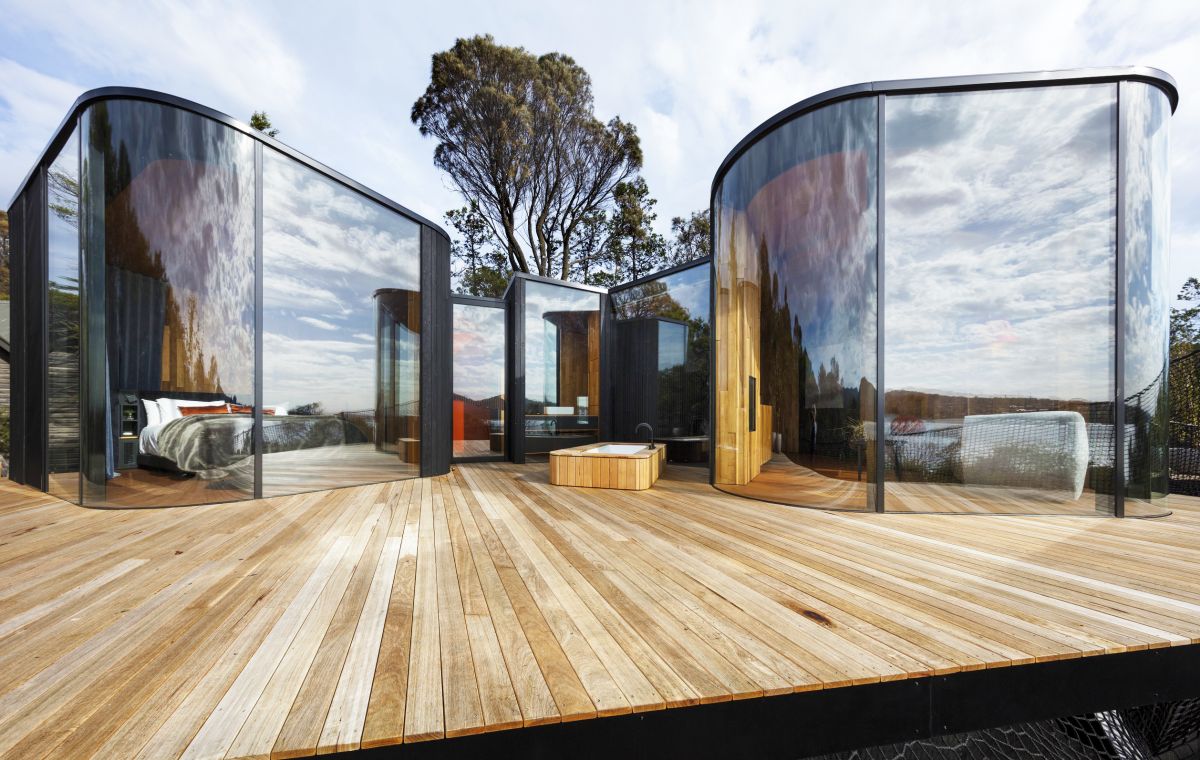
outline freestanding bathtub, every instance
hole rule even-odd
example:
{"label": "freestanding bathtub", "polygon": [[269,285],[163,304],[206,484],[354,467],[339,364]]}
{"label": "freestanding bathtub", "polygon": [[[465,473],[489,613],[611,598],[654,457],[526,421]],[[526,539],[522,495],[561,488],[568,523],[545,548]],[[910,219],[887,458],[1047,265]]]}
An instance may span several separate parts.
{"label": "freestanding bathtub", "polygon": [[666,447],[659,443],[652,450],[648,444],[620,443],[609,443],[605,442],[558,450],[550,452],[550,483],[556,485],[637,490],[648,489],[656,482],[665,467]]}

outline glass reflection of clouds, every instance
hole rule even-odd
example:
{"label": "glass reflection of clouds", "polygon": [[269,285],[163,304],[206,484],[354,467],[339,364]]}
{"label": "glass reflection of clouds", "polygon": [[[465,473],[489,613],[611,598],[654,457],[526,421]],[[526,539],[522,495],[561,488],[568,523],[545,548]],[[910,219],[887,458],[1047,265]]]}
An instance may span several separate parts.
{"label": "glass reflection of clouds", "polygon": [[1126,298],[1125,303],[1125,380],[1128,463],[1128,495],[1134,499],[1153,500],[1166,498],[1168,472],[1162,453],[1167,447],[1168,419],[1165,374],[1169,361],[1169,260],[1168,249],[1170,214],[1169,143],[1170,104],[1161,89],[1133,81],[1123,86],[1121,101],[1128,139],[1123,156],[1126,180],[1125,203]]}
{"label": "glass reflection of clouds", "polygon": [[[1167,124],[1172,104],[1163,87],[1132,81],[998,86],[992,79],[973,91],[960,79],[927,87],[871,85],[859,95],[818,105],[765,126],[722,168],[714,194],[714,267],[718,302],[715,483],[756,498],[839,508],[869,504],[902,511],[1025,511],[1112,513],[1116,503],[1118,437],[1124,436],[1126,499],[1158,499],[1165,490],[1167,325]],[[1118,141],[1124,135],[1125,194],[1124,407],[1117,407]],[[884,379],[883,419],[874,424],[878,377]],[[876,365],[876,321],[882,325],[883,372]],[[889,481],[881,491],[864,487],[875,476]],[[875,138],[881,116],[883,145]]]}
{"label": "glass reflection of clouds", "polygon": [[1098,401],[1112,399],[1113,314],[1115,290],[1115,84],[888,97],[886,113],[886,376],[888,388],[961,395],[996,395]]}
{"label": "glass reflection of clouds", "polygon": [[505,309],[456,303],[454,309],[454,393],[475,400],[483,400],[502,395],[504,391],[505,361],[504,347],[505,323]]}
{"label": "glass reflection of clouds", "polygon": [[[372,294],[379,286],[419,291],[419,225],[270,149],[264,150],[263,191],[264,403],[298,405],[321,401],[325,412],[360,411],[374,407],[375,315]],[[413,366],[400,372],[416,374],[415,362]]]}

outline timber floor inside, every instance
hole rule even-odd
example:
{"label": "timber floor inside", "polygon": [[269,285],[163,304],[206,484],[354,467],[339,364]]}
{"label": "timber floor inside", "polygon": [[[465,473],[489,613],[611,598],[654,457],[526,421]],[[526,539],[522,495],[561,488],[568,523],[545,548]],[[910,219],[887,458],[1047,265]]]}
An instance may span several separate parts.
{"label": "timber floor inside", "polygon": [[[1113,509],[1093,492],[1086,489],[1078,500],[1071,494],[1056,494],[1029,488],[1004,488],[944,483],[900,482],[888,480],[885,487],[886,510],[897,513],[1027,515],[1067,515],[1108,517]],[[722,484],[718,486],[722,491],[746,498],[783,504],[836,510],[869,511],[869,493],[864,474],[822,466],[811,467],[793,462],[785,455],[776,453],[763,465],[759,475],[744,485]],[[1169,511],[1165,504],[1126,499],[1126,515],[1130,517],[1162,517]]]}
{"label": "timber floor inside", "polygon": [[[349,444],[263,454],[263,492],[266,498],[311,491],[337,489],[345,485],[392,481],[400,478],[416,476],[419,466],[399,461],[397,453],[377,450],[373,444]],[[245,459],[243,465],[231,467],[228,477],[209,481],[195,475],[140,467],[120,470],[117,477],[108,480],[102,504],[94,494],[89,505],[118,508],[136,507],[189,506],[251,499],[253,492],[253,459]],[[63,498],[76,499],[79,492],[78,473],[50,474],[50,492]]]}
{"label": "timber floor inside", "polygon": [[449,476],[186,509],[88,510],[6,482],[0,483],[0,755],[7,757],[290,757],[552,723],[1011,665],[1200,642],[1200,499],[1173,499],[1173,515],[1157,520],[868,514],[797,509],[730,496],[708,487],[703,469],[672,466],[652,490],[631,492],[549,486],[544,465],[457,465]]}

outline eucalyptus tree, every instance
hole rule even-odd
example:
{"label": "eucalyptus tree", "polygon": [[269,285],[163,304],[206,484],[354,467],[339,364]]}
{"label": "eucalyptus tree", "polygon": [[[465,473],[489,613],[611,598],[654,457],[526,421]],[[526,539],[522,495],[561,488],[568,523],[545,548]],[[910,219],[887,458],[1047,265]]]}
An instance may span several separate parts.
{"label": "eucalyptus tree", "polygon": [[585,231],[591,236],[597,213],[612,205],[617,187],[634,179],[642,165],[642,153],[635,127],[616,116],[604,123],[595,116],[590,76],[570,57],[556,52],[537,56],[522,48],[499,45],[489,34],[457,40],[452,48],[433,55],[430,85],[412,107],[411,118],[423,135],[438,140],[433,159],[489,227],[511,270],[567,279],[592,264],[577,257],[597,256],[603,248],[587,244],[577,247],[575,239]]}

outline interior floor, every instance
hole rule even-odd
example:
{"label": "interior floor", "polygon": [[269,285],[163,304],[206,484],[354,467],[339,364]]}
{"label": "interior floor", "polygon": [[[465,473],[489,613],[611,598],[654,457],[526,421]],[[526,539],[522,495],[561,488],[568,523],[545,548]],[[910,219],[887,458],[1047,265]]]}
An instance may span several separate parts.
{"label": "interior floor", "polygon": [[[885,487],[886,509],[890,512],[1105,516],[1111,514],[1097,508],[1096,494],[1086,490],[1079,499],[1069,500],[1031,488],[998,488],[957,484],[898,482],[889,480]],[[782,454],[777,453],[763,465],[760,474],[745,485],[717,484],[720,490],[742,497],[789,505],[837,510],[870,511],[865,471],[860,475],[853,469],[843,469],[836,460],[817,462],[811,467],[795,463]],[[1157,517],[1170,514],[1166,508],[1136,500],[1126,500],[1126,515],[1132,517]]]}
{"label": "interior floor", "polygon": [[[395,480],[419,476],[419,464],[401,462],[397,454],[377,450],[373,444],[352,444],[263,454],[263,498]],[[130,507],[192,506],[202,504],[245,500],[253,498],[253,460],[248,459],[245,466],[231,470],[229,477],[208,481],[197,476],[140,467],[119,471],[119,476],[108,481],[105,502],[91,506]]]}

